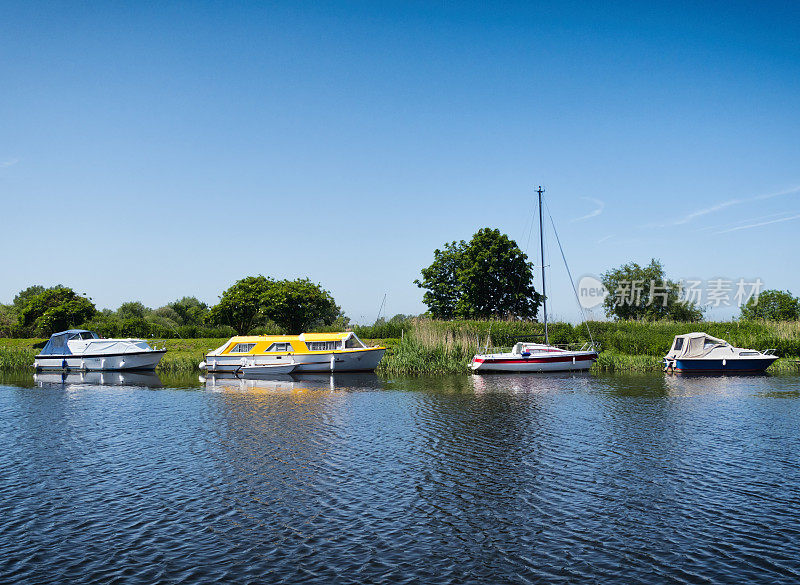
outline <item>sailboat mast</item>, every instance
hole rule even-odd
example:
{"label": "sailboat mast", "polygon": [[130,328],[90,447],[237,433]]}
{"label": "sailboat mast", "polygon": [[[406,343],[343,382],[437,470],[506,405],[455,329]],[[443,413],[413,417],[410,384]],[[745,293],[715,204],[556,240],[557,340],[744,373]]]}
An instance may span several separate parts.
{"label": "sailboat mast", "polygon": [[549,346],[549,338],[548,333],[546,291],[545,269],[544,248],[543,223],[542,208],[542,197],[544,190],[540,185],[537,191],[538,195],[538,199],[540,231],[540,244],[541,260],[542,282],[543,313],[544,317],[544,322],[545,344]]}

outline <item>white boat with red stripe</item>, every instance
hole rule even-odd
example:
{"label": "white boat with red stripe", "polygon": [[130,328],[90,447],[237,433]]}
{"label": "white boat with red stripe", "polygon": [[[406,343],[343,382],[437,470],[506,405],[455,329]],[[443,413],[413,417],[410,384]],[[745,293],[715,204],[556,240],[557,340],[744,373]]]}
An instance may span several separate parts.
{"label": "white boat with red stripe", "polygon": [[[538,207],[541,265],[544,343],[528,342],[521,341],[516,343],[510,352],[488,353],[489,338],[484,353],[475,355],[470,365],[473,373],[496,372],[546,372],[588,370],[597,359],[598,355],[587,322],[586,325],[590,342],[579,350],[573,350],[549,344],[544,243],[544,231],[542,209],[542,196],[545,190],[540,186],[538,190]],[[568,274],[572,280],[571,274],[559,241],[559,246]],[[577,291],[573,285],[573,290],[578,301]],[[555,232],[555,224],[550,218]]]}
{"label": "white boat with red stripe", "polygon": [[587,370],[591,367],[598,356],[598,352],[593,349],[570,350],[546,344],[518,342],[510,352],[500,353],[488,353],[475,355],[470,366],[473,372],[479,373],[488,372],[541,372]]}

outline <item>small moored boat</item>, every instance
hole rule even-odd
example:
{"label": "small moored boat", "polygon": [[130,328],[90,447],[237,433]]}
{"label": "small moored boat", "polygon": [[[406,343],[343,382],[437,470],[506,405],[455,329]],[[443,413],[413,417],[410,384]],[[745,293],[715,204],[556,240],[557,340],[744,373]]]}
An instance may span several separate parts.
{"label": "small moored boat", "polygon": [[297,366],[293,361],[285,364],[276,364],[250,365],[242,366],[234,373],[245,376],[259,376],[282,375],[290,374],[296,370]]}
{"label": "small moored boat", "polygon": [[470,368],[475,372],[492,371],[525,372],[568,371],[589,370],[598,356],[598,352],[593,349],[584,349],[577,351],[573,351],[546,344],[518,342],[508,353],[479,354],[473,357]]}
{"label": "small moored boat", "polygon": [[[314,372],[334,372],[373,371],[385,353],[386,347],[368,347],[352,332],[336,332],[334,333],[307,333],[293,335],[235,336],[218,348],[208,353],[198,367],[209,372],[235,372],[240,370],[254,373],[256,367],[283,366],[292,365],[291,373]],[[271,368],[268,373],[278,373]]]}
{"label": "small moored boat", "polygon": [[[539,228],[541,261],[542,299],[544,334],[544,343],[531,343],[517,342],[510,352],[498,353],[488,353],[488,349],[482,354],[478,354],[473,357],[470,367],[474,373],[493,372],[543,372],[589,370],[598,357],[598,352],[595,348],[593,341],[579,350],[572,350],[550,345],[548,331],[544,244],[544,232],[542,210],[542,195],[544,191],[540,185],[538,190]],[[566,256],[564,260],[566,266]]]}
{"label": "small moored boat", "polygon": [[40,353],[35,357],[34,366],[37,370],[74,370],[97,371],[124,370],[154,370],[165,354],[167,349],[154,349],[143,339],[102,339],[93,331],[73,329],[53,334]]}
{"label": "small moored boat", "polygon": [[736,348],[724,340],[716,338],[701,332],[675,336],[673,344],[669,352],[664,358],[664,370],[669,373],[726,374],[747,374],[762,373],[779,357],[774,355],[774,349],[759,351],[751,349]]}

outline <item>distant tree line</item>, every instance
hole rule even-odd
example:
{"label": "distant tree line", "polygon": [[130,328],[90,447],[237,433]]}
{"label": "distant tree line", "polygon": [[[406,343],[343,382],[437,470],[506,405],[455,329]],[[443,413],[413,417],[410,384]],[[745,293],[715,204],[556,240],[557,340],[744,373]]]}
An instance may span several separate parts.
{"label": "distant tree line", "polygon": [[46,337],[55,332],[71,328],[89,329],[105,337],[160,337],[164,338],[227,337],[234,334],[263,333],[297,333],[314,328],[345,328],[349,321],[328,291],[307,279],[277,280],[262,276],[249,276],[238,281],[224,291],[218,304],[211,307],[194,297],[184,297],[155,309],[147,307],[139,301],[124,302],[115,310],[98,310],[90,297],[78,294],[71,288],[61,285],[50,287],[33,285],[18,293],[11,304],[0,306],[0,337]]}
{"label": "distant tree line", "polygon": [[[631,262],[606,272],[600,277],[609,294],[604,300],[604,307],[607,317],[617,320],[633,320],[648,321],[665,320],[685,322],[697,322],[703,320],[705,307],[681,297],[681,284],[668,278],[661,262],[653,258],[648,266],[644,266]],[[800,319],[800,299],[792,295],[789,291],[766,290],[752,296],[740,308],[739,319],[744,320],[793,321]]]}
{"label": "distant tree line", "polygon": [[800,298],[794,297],[789,291],[769,290],[765,290],[757,298],[752,298],[745,304],[741,308],[741,319],[750,320],[792,321],[800,319]]}
{"label": "distant tree line", "polygon": [[695,322],[703,320],[703,308],[692,302],[688,302],[680,297],[681,287],[679,283],[669,279],[661,262],[653,258],[648,266],[641,266],[633,261],[614,269],[610,269],[600,277],[609,294],[604,300],[604,307],[607,317],[619,320],[640,320],[647,321],[666,320],[688,322]]}
{"label": "distant tree line", "polygon": [[[0,304],[0,337],[46,337],[55,332],[71,328],[86,328],[106,337],[227,337],[234,334],[293,333],[314,330],[343,330],[349,326],[349,320],[336,303],[330,292],[308,279],[278,280],[259,275],[241,278],[223,292],[217,304],[210,306],[194,297],[183,297],[153,310],[136,300],[123,303],[115,310],[98,310],[90,298],[62,285],[50,287],[35,285],[20,291],[9,305]],[[536,319],[542,300],[541,294],[534,290],[532,266],[515,242],[497,230],[485,228],[478,231],[470,241],[451,242],[434,251],[434,262],[422,270],[422,279],[413,282],[426,291],[422,297],[429,310],[424,316],[445,320],[458,319]],[[703,320],[703,307],[680,298],[680,284],[667,278],[663,265],[655,259],[645,266],[631,262],[605,272],[601,279],[609,294],[604,301],[605,314],[611,319],[648,321],[665,320],[690,322]],[[800,300],[787,291],[767,290],[741,307],[740,319],[783,321],[800,320]],[[374,325],[362,328],[364,338],[396,338],[406,330],[410,316],[396,315],[390,319],[378,319]]]}
{"label": "distant tree line", "polygon": [[[413,282],[425,291],[423,299],[432,318],[445,320],[501,318],[506,319],[536,319],[542,300],[541,294],[534,290],[532,265],[513,240],[496,229],[484,228],[473,235],[470,241],[450,242],[435,250],[433,262],[421,270],[422,278]],[[655,258],[646,265],[630,262],[601,274],[601,280],[607,292],[603,305],[607,318],[616,320],[702,322],[706,307],[682,297],[681,283],[669,278],[661,262]],[[800,319],[800,300],[787,291],[766,290],[741,307],[740,319],[786,321]]]}

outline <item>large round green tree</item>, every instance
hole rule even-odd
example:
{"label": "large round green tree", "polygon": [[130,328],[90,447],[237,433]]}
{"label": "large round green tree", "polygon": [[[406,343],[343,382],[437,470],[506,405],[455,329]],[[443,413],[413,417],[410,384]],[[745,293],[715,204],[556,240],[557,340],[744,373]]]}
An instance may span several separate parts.
{"label": "large round green tree", "polygon": [[238,281],[222,293],[219,303],[212,308],[210,314],[212,321],[218,324],[231,326],[240,335],[245,335],[263,319],[263,315],[261,298],[271,285],[273,281],[262,275],[246,277]]}
{"label": "large round green tree", "polygon": [[433,317],[438,319],[508,317],[536,318],[541,300],[541,295],[535,291],[533,284],[532,265],[516,243],[496,229],[484,228],[476,233],[469,242],[462,241],[445,244],[443,250],[434,250],[434,263],[421,271],[423,280],[415,280],[415,284],[426,290],[423,299]]}
{"label": "large round green tree", "polygon": [[224,292],[218,304],[211,309],[210,316],[215,323],[232,326],[238,334],[245,335],[259,325],[272,321],[288,333],[300,333],[321,325],[331,325],[341,315],[341,311],[328,291],[307,279],[287,280],[278,281],[262,276],[249,276],[238,281]]}
{"label": "large round green tree", "polygon": [[273,281],[267,291],[262,295],[261,300],[264,310],[264,314],[288,333],[295,334],[310,330],[316,326],[333,324],[341,312],[330,293],[308,279]]}

